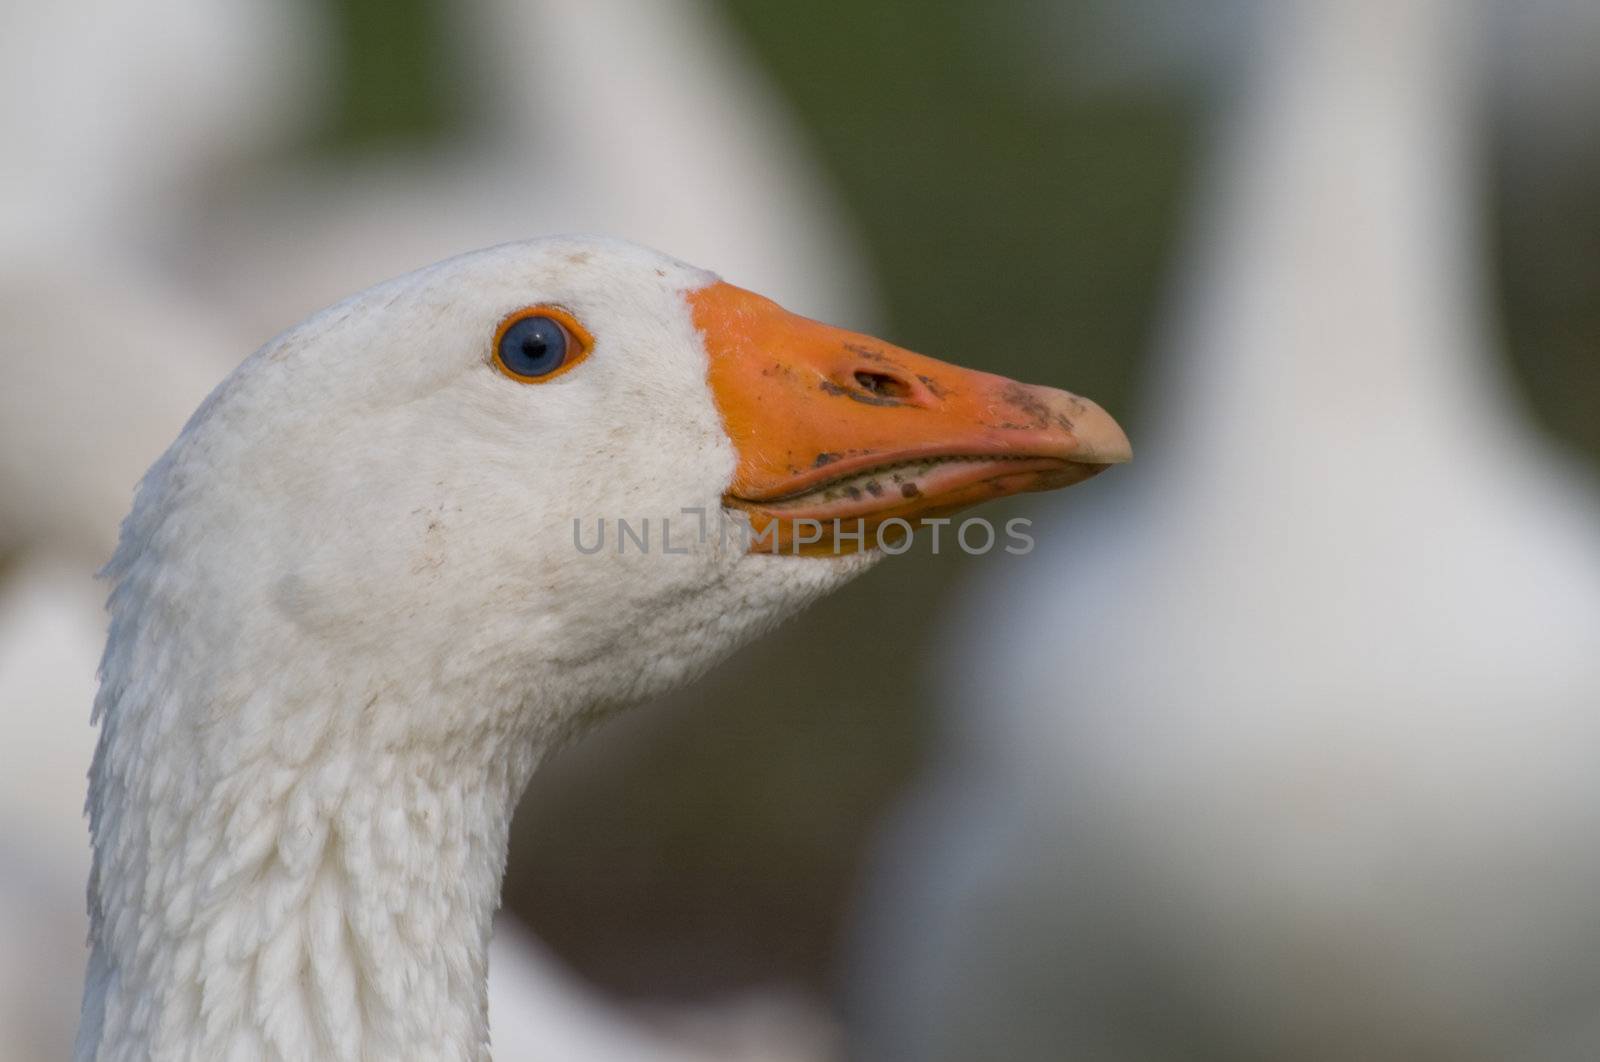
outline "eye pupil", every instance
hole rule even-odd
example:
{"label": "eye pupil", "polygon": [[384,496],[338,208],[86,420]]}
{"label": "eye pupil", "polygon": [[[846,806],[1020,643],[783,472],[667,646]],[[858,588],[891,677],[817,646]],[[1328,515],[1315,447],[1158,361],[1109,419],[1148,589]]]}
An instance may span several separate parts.
{"label": "eye pupil", "polygon": [[507,328],[502,336],[498,354],[505,368],[518,376],[534,377],[547,375],[563,365],[567,355],[567,338],[565,329],[559,322],[547,316],[533,315],[517,320]]}

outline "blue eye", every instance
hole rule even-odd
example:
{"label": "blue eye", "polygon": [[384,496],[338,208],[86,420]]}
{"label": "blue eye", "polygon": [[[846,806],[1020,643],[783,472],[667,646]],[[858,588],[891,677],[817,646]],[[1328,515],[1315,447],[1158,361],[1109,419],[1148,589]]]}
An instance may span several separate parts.
{"label": "blue eye", "polygon": [[531,313],[511,321],[501,329],[496,354],[497,365],[509,376],[527,382],[549,376],[566,365],[575,343],[567,327],[554,317],[544,313]]}

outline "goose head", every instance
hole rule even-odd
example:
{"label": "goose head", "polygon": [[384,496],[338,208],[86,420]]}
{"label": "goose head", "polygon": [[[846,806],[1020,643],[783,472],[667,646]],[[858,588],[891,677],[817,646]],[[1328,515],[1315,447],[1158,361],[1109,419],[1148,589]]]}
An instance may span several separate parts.
{"label": "goose head", "polygon": [[[376,1053],[480,1054],[483,948],[497,895],[511,810],[539,756],[607,709],[671,687],[872,563],[877,528],[1006,494],[1072,484],[1127,456],[1126,438],[1098,407],[1074,396],[956,367],[795,316],[702,270],[622,242],[566,238],[511,244],[450,260],[355,295],[270,341],[217,388],[143,482],[112,565],[112,623],[96,710],[104,722],[91,781],[93,947],[81,1045],[114,1042],[222,1056],[252,1035],[288,1057]],[[326,918],[343,919],[349,937],[328,936]]]}
{"label": "goose head", "polygon": [[545,239],[472,253],[380,285],[334,306],[265,345],[211,396],[145,482],[113,572],[161,566],[168,592],[186,594],[185,612],[258,646],[263,659],[246,668],[263,675],[272,656],[314,647],[347,677],[367,667],[374,682],[425,689],[446,678],[485,676],[501,691],[540,690],[547,714],[646,696],[705,667],[733,646],[872,564],[879,533],[893,541],[906,524],[998,496],[1073,484],[1128,456],[1126,437],[1099,407],[1074,395],[957,367],[791,314],[706,272],[632,245],[595,239]]}

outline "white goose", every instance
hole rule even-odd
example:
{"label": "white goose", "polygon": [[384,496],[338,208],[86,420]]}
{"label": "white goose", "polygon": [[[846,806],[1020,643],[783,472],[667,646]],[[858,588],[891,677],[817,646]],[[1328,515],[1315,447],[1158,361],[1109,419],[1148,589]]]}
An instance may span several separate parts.
{"label": "white goose", "polygon": [[951,754],[886,856],[874,962],[863,968],[878,1059],[1050,1058],[1581,1059],[1599,1052],[1600,795],[1591,761],[1600,741],[1600,513],[1518,416],[1492,351],[1476,231],[1466,5],[1449,0],[1355,3],[1276,4],[1270,53],[1224,145],[1153,411],[1151,438],[1136,475],[1106,485],[1094,519],[1056,519],[1038,566],[996,581],[955,635],[954,669],[987,680],[950,683]]}
{"label": "white goose", "polygon": [[[276,195],[226,163],[260,155],[309,112],[309,89],[327,80],[308,68],[307,11],[261,0],[162,0],[136,7],[95,0],[2,16],[0,129],[22,165],[5,173],[0,226],[7,236],[0,290],[8,387],[0,389],[0,705],[0,747],[12,750],[0,775],[0,985],[0,1027],[38,1029],[36,1052],[12,1036],[12,1053],[61,1058],[77,1015],[77,975],[50,977],[51,962],[80,965],[58,942],[82,939],[82,903],[71,885],[86,869],[79,783],[89,761],[93,733],[82,725],[104,620],[90,573],[106,560],[136,478],[247,346],[238,338],[301,315],[320,291],[353,289],[397,267],[511,231],[540,231],[552,219],[632,232],[718,260],[811,306],[859,319],[863,290],[804,157],[765,86],[701,2],[647,4],[487,1],[447,12],[473,24],[462,36],[493,113],[479,118],[494,134],[417,162],[294,174]],[[510,955],[507,934],[496,934],[497,972],[520,971],[495,992],[497,1039],[515,1046],[525,1014],[564,1014],[571,1035],[561,1057],[678,1057],[671,1042],[589,995],[540,950]],[[613,74],[577,93],[569,64],[596,53],[608,54]],[[219,188],[196,210],[204,179],[226,168],[230,183],[259,192],[244,205]],[[196,217],[210,219],[230,236],[191,244]],[[651,181],[618,181],[651,162]],[[631,1027],[638,1043],[627,1053],[616,1045]],[[587,1054],[570,1046],[587,1037],[598,1046]],[[116,343],[105,343],[106,321],[116,320]],[[566,146],[553,157],[537,150],[555,141]],[[528,63],[531,48],[557,61]]]}
{"label": "white goose", "polygon": [[[429,148],[307,163],[259,174],[216,191],[211,209],[196,212],[187,231],[187,263],[211,301],[266,333],[320,305],[329,291],[355,290],[395,271],[516,234],[571,228],[622,234],[722,268],[808,314],[864,325],[873,319],[872,288],[836,202],[780,99],[712,5],[702,0],[471,0],[439,9],[460,52],[457,72],[475,109],[456,136]],[[599,1012],[605,994],[595,991],[587,1007],[571,1008],[573,977],[561,963],[540,949],[496,964],[496,976],[516,965],[525,990],[543,968],[547,992],[523,991],[514,1012],[507,991],[494,991],[496,1042],[510,1045],[517,1011]],[[743,1029],[767,1009],[752,1000],[721,999],[728,1030]],[[608,1057],[605,1023],[595,1022],[596,1057]],[[624,1008],[612,1004],[610,1025],[636,1024]],[[777,1041],[789,1033],[777,1027],[769,1035],[737,1038]],[[494,949],[504,954],[513,936],[496,934]]]}
{"label": "white goose", "polygon": [[[81,1060],[162,1057],[486,1058],[486,952],[513,805],[539,758],[612,708],[688,680],[730,649],[868,567],[876,553],[829,529],[815,542],[803,518],[861,520],[867,543],[887,519],[948,511],[991,496],[1070,485],[1127,456],[1126,438],[1098,407],[1074,396],[957,368],[792,315],[709,274],[629,244],[554,238],[479,251],[378,286],[315,316],[254,354],[214,392],[143,482],[112,565],[111,624],[96,711],[103,726],[90,784],[92,947],[77,1054]],[[575,529],[598,519],[653,523],[651,550],[580,548]],[[731,524],[779,545],[777,556],[726,531]]]}

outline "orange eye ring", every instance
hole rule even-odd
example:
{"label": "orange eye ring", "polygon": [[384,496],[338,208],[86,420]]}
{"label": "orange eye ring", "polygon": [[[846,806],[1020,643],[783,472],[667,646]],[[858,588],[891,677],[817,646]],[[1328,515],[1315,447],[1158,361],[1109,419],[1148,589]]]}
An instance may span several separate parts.
{"label": "orange eye ring", "polygon": [[543,383],[563,374],[588,358],[593,346],[593,338],[572,313],[561,306],[542,304],[519,309],[506,316],[497,327],[492,348],[492,359],[496,368],[507,377],[521,383]]}

